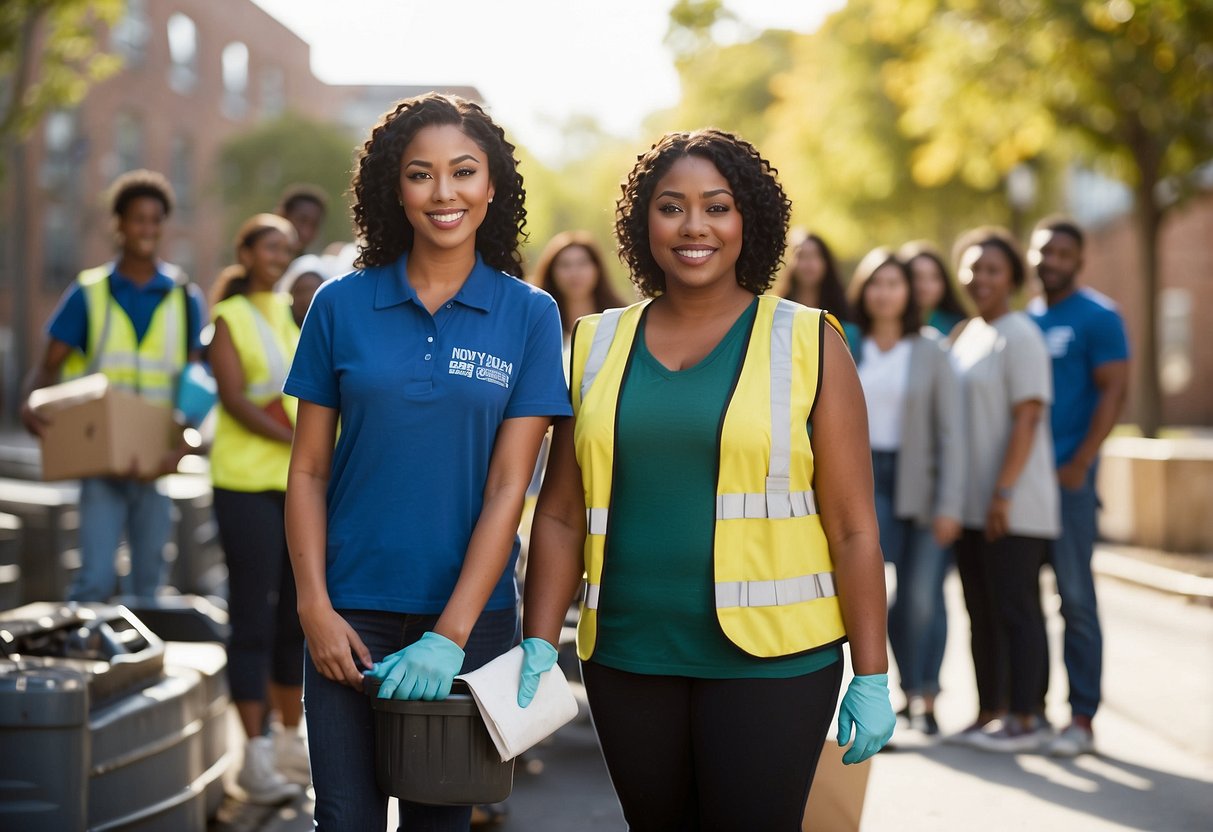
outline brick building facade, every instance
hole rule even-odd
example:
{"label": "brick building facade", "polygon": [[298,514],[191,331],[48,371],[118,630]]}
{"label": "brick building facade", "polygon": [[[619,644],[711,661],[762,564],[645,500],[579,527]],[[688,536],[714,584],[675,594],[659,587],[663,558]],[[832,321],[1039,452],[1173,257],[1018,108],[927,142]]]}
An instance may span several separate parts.
{"label": "brick building facade", "polygon": [[364,135],[375,117],[397,99],[433,89],[481,98],[471,87],[327,85],[312,76],[309,45],[250,0],[128,0],[126,17],[101,37],[102,46],[124,57],[123,70],[93,87],[78,108],[50,113],[28,136],[17,156],[22,171],[8,175],[0,187],[0,340],[3,410],[11,415],[20,377],[42,342],[42,327],[63,290],[82,268],[104,262],[113,256],[111,219],[102,197],[111,180],[126,170],[143,167],[163,172],[174,186],[179,203],[166,231],[162,252],[205,286],[231,253],[217,187],[219,150],[226,140],[286,111],[347,126],[353,136]]}

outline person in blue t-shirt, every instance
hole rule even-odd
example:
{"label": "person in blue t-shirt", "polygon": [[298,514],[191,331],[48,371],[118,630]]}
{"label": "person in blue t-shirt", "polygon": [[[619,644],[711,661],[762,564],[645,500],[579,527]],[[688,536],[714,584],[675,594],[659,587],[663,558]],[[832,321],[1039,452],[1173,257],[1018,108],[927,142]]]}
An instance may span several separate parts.
{"label": "person in blue t-shirt", "polygon": [[[475,669],[518,643],[518,621],[514,565],[519,551],[518,522],[541,440],[553,418],[572,415],[561,362],[561,325],[554,300],[523,281],[518,245],[525,216],[523,187],[511,144],[478,105],[459,98],[431,94],[402,101],[375,126],[361,153],[353,183],[354,217],[362,244],[356,272],[326,282],[313,299],[284,391],[299,401],[286,504],[287,535],[308,651],[304,683],[317,829],[384,829],[388,797],[376,785],[371,700],[362,693],[365,676],[380,682],[379,697],[434,700],[447,697],[455,674]],[[430,806],[401,800],[402,828],[467,828],[472,807]]]}
{"label": "person in blue t-shirt", "polygon": [[1084,236],[1077,223],[1053,216],[1038,223],[1031,237],[1030,259],[1044,288],[1044,298],[1035,298],[1028,311],[1044,333],[1052,359],[1054,394],[1052,425],[1056,465],[1061,496],[1062,534],[1052,545],[1052,560],[1065,621],[1064,660],[1069,682],[1069,701],[1072,713],[1072,724],[1056,737],[1049,747],[1050,754],[1070,757],[1093,751],[1092,720],[1100,702],[1102,643],[1091,564],[1096,533],[1097,494],[1094,487],[1099,448],[1115,424],[1127,394],[1129,352],[1123,320],[1110,299],[1076,282],[1083,263]]}
{"label": "person in blue t-shirt", "polygon": [[[146,376],[122,361],[134,352],[124,338],[141,347],[157,319],[174,376],[184,367],[181,344],[171,332],[185,339],[184,361],[196,362],[202,358],[201,330],[205,320],[203,295],[177,267],[158,258],[163,229],[174,204],[173,190],[164,175],[148,170],[134,170],[120,176],[110,188],[110,204],[120,251],[117,260],[101,267],[112,304],[127,319],[90,333],[89,292],[84,285],[98,270],[86,270],[66,291],[48,323],[43,354],[26,379],[21,418],[28,432],[40,437],[46,422],[28,406],[29,392],[57,383],[74,358],[87,365],[85,372],[99,371],[111,376],[111,383],[125,388],[132,372],[137,380],[132,390],[150,401],[167,404],[172,391],[153,387]],[[112,597],[117,583],[115,555],[124,533],[130,546],[131,570],[121,581],[121,592],[145,598],[154,596],[164,579],[164,549],[172,528],[170,499],[157,487],[156,478],[173,472],[190,447],[183,441],[164,455],[155,473],[133,471],[126,477],[90,477],[82,480],[79,499],[80,515],[81,567],[68,592],[69,601],[102,602]],[[186,301],[175,308],[165,305],[175,292],[182,292]]]}

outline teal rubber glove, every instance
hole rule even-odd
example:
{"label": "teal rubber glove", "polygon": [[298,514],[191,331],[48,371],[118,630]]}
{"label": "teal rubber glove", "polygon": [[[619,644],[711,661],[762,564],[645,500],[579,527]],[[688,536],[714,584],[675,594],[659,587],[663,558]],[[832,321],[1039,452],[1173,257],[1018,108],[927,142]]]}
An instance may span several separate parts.
{"label": "teal rubber glove", "polygon": [[558,650],[543,639],[532,637],[524,640],[521,645],[523,652],[523,661],[517,699],[518,707],[525,708],[529,705],[537,691],[541,676],[555,665],[558,657]]}
{"label": "teal rubber glove", "polygon": [[449,639],[433,632],[425,632],[418,641],[386,657],[365,674],[382,682],[377,698],[433,701],[443,699],[449,695],[455,675],[461,670],[465,652]]}
{"label": "teal rubber glove", "polygon": [[841,704],[837,728],[837,739],[839,747],[845,747],[850,740],[854,728],[854,744],[842,757],[845,764],[856,764],[868,759],[886,745],[893,735],[896,724],[896,716],[890,704],[887,673],[853,677]]}

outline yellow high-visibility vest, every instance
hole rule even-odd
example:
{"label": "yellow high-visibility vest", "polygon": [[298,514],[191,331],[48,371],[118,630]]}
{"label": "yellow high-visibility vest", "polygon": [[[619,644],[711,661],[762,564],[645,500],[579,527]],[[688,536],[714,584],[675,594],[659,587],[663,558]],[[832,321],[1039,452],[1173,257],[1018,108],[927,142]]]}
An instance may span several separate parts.
{"label": "yellow high-visibility vest", "polygon": [[[834,578],[834,568],[813,493],[814,461],[807,426],[820,385],[824,326],[842,330],[833,316],[776,297],[761,296],[737,382],[726,405],[718,443],[719,464],[713,562],[716,617],[723,632],[739,648],[757,657],[777,657],[813,650],[841,642],[846,636]],[[574,334],[571,387],[575,418],[574,439],[587,505],[587,534],[584,551],[587,586],[578,628],[578,653],[585,660],[594,652],[600,595],[604,590],[604,558],[609,538],[617,406],[639,323],[648,301],[581,319]]]}
{"label": "yellow high-visibility vest", "polygon": [[88,318],[88,347],[86,351],[73,351],[63,366],[63,378],[72,378],[97,372],[105,373],[112,387],[139,395],[150,403],[172,408],[177,381],[187,362],[186,327],[186,292],[183,284],[171,289],[156,309],[141,342],[128,315],[111,295],[109,284],[112,264],[82,271],[76,278],[84,294]]}
{"label": "yellow high-visibility vest", "polygon": [[[293,424],[297,411],[297,399],[281,393],[298,343],[299,331],[291,313],[290,296],[277,293],[267,298],[268,303],[259,306],[244,295],[236,295],[214,305],[212,319],[224,318],[241,363],[245,384],[244,395],[257,406],[264,407],[278,398]],[[242,492],[285,491],[291,445],[251,432],[220,404],[211,451],[211,480],[216,487]]]}

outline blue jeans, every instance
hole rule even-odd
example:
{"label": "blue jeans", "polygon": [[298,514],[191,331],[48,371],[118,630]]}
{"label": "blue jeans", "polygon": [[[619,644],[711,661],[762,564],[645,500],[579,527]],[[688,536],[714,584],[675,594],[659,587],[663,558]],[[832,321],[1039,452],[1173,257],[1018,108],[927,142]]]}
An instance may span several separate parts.
{"label": "blue jeans", "polygon": [[[386,828],[388,795],[378,789],[375,776],[373,714],[370,699],[361,692],[323,677],[315,667],[309,654],[304,664],[304,701],[313,785],[316,793],[314,824],[317,830],[382,830]],[[414,642],[435,625],[439,616],[344,610],[339,612],[360,636],[376,662]],[[516,608],[483,612],[466,641],[463,673],[477,668],[505,652],[519,642],[519,622]],[[466,832],[470,827],[471,806],[430,806],[401,800],[400,805],[400,828],[406,832]]]}
{"label": "blue jeans", "polygon": [[122,580],[122,593],[143,597],[153,597],[164,579],[165,564],[163,552],[172,528],[170,498],[158,490],[155,482],[110,478],[87,478],[82,480],[79,500],[80,522],[81,567],[69,592],[69,601],[102,602],[113,597],[116,582],[115,555],[125,530],[130,550],[131,570]]}
{"label": "blue jeans", "polygon": [[1062,530],[1061,536],[1051,545],[1051,560],[1061,601],[1061,611],[1065,624],[1063,655],[1069,682],[1069,702],[1073,714],[1088,717],[1095,715],[1101,699],[1102,637],[1091,563],[1096,535],[1096,513],[1098,502],[1095,486],[1096,466],[1092,465],[1083,486],[1076,490],[1060,487]]}
{"label": "blue jeans", "polygon": [[939,678],[946,643],[947,625],[943,588],[949,561],[949,552],[937,546],[931,529],[920,525],[911,519],[898,519],[895,510],[895,486],[897,474],[897,453],[873,451],[873,460],[876,509],[883,557],[894,566],[897,578],[896,593],[889,610],[888,626],[890,643],[900,673],[902,690],[907,695],[937,695],[940,689]]}

